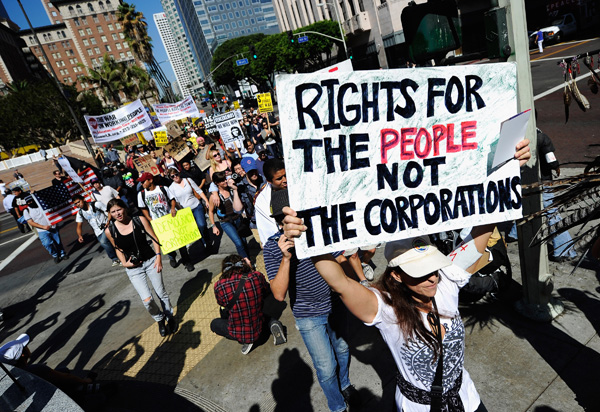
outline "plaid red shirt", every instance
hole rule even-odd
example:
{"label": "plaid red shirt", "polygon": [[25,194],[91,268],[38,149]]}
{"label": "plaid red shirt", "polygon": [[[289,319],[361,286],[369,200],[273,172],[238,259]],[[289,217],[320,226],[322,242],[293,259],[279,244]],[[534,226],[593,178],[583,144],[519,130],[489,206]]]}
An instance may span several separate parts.
{"label": "plaid red shirt", "polygon": [[[251,343],[258,339],[261,332],[264,318],[262,313],[263,301],[269,286],[263,274],[259,272],[251,272],[248,277],[237,301],[230,311],[228,328],[229,334],[241,343]],[[242,277],[242,274],[234,274],[230,278],[218,280],[214,285],[214,290],[217,302],[221,306],[225,307],[233,297],[238,284]]]}

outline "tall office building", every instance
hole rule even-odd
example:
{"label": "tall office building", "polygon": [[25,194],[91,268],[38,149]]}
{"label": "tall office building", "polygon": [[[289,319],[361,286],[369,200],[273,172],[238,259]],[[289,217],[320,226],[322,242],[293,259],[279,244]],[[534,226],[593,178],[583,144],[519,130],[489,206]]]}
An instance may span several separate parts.
{"label": "tall office building", "polygon": [[224,0],[218,1],[207,0],[203,1],[194,1],[195,9],[205,37],[209,47],[212,52],[226,40],[259,32],[267,34],[279,33],[280,29],[272,0]]}
{"label": "tall office building", "polygon": [[154,21],[158,29],[160,36],[176,78],[176,89],[178,89],[182,95],[182,97],[186,97],[192,94],[190,80],[181,55],[180,50],[171,30],[166,14],[164,13],[157,13],[153,15]]}
{"label": "tall office building", "polygon": [[[181,59],[189,80],[188,87],[191,93],[195,95],[203,93],[203,80],[206,79],[210,71],[212,56],[206,42],[194,10],[194,6],[191,0],[161,0],[164,12],[173,37],[178,48]],[[182,88],[185,86],[180,84]]]}

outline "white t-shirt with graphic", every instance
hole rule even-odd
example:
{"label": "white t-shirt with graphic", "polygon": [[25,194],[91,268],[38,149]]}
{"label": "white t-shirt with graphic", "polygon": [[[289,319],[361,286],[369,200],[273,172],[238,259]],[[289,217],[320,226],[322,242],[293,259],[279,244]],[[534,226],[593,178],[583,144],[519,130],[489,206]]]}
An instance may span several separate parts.
{"label": "white t-shirt with graphic", "polygon": [[90,203],[87,210],[79,209],[76,215],[76,223],[83,223],[84,220],[89,221],[88,222],[94,231],[95,236],[98,237],[102,235],[103,231],[102,227],[106,225],[107,219],[106,210],[106,206],[98,201],[94,203],[95,211]]}
{"label": "white t-shirt with graphic", "polygon": [[[451,388],[462,371],[462,383],[459,393],[466,412],[472,412],[476,410],[481,402],[473,382],[464,367],[465,331],[458,309],[458,299],[459,289],[467,283],[471,275],[460,267],[453,265],[440,270],[440,280],[435,298],[440,315],[440,321],[446,331],[442,342],[443,346],[443,392],[446,393]],[[402,332],[397,323],[397,318],[392,307],[384,302],[379,291],[374,288],[369,288],[376,293],[378,301],[378,311],[372,323],[364,323],[368,326],[376,326],[390,349],[399,371],[406,380],[419,389],[430,391],[434,379],[437,363],[433,361],[433,351],[422,341],[415,339],[408,339]],[[424,405],[413,402],[404,397],[399,388],[396,386],[396,405],[398,411],[411,412],[429,412],[431,405]],[[426,313],[422,313],[423,323],[431,330]]]}
{"label": "white t-shirt with graphic", "polygon": [[[57,225],[51,225],[47,217],[43,211],[40,207],[35,208],[29,207],[23,211],[23,215],[26,220],[32,220],[36,223],[40,225],[50,225],[53,230]],[[43,232],[43,229],[37,228],[37,232]]]}
{"label": "white t-shirt with graphic", "polygon": [[[173,196],[167,187],[162,187],[156,186],[154,190],[151,191],[147,190],[143,190],[138,193],[138,208],[147,208],[152,219],[157,219],[171,212],[170,201],[173,197]],[[143,194],[145,191],[145,203]],[[165,198],[165,193],[167,194],[167,198]]]}

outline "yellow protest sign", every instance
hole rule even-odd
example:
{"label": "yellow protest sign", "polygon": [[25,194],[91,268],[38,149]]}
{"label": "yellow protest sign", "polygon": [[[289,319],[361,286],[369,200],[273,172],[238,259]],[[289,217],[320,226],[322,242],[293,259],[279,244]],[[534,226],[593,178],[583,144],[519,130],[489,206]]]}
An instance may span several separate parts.
{"label": "yellow protest sign", "polygon": [[191,142],[194,149],[198,149],[198,144],[196,140],[196,138],[192,137],[191,137],[187,139],[190,143]]}
{"label": "yellow protest sign", "polygon": [[256,97],[260,113],[264,113],[269,112],[273,112],[273,106],[270,93],[264,93],[260,94],[257,94]]}
{"label": "yellow protest sign", "polygon": [[235,108],[236,110],[240,108],[240,106],[239,101],[235,100],[237,101],[233,101],[234,110]]}
{"label": "yellow protest sign", "polygon": [[169,143],[168,142],[168,138],[167,131],[165,130],[160,130],[156,131],[153,131],[152,133],[154,137],[156,147],[160,147],[164,146]]}
{"label": "yellow protest sign", "polygon": [[168,253],[177,250],[200,239],[201,236],[192,212],[190,208],[186,208],[178,210],[176,216],[172,217],[170,213],[157,219],[152,220],[151,224],[156,235],[161,245],[161,252]]}

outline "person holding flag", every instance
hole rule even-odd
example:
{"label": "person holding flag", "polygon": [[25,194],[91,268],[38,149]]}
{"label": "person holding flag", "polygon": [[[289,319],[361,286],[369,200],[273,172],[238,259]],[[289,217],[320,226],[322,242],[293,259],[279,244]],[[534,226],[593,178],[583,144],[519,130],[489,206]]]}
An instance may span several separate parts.
{"label": "person holding flag", "polygon": [[37,228],[38,236],[42,244],[48,251],[53,258],[55,263],[59,263],[60,261],[69,259],[69,257],[65,250],[61,240],[59,230],[56,226],[51,224],[47,216],[44,212],[38,205],[31,195],[26,197],[26,200],[28,208],[23,211],[23,215],[30,226]]}

